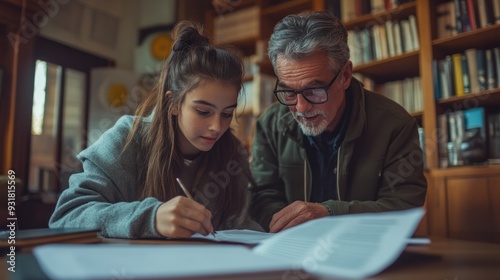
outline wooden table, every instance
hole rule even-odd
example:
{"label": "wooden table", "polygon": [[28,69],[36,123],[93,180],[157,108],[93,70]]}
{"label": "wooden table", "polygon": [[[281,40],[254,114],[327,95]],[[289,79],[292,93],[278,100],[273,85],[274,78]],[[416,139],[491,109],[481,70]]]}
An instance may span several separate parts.
{"label": "wooden table", "polygon": [[465,241],[453,239],[439,238],[431,238],[431,245],[414,245],[408,246],[396,262],[380,274],[368,279],[428,279],[451,280],[478,279],[500,279],[500,244],[475,242]]}
{"label": "wooden table", "polygon": [[[500,279],[500,244],[472,242],[459,240],[440,238],[431,238],[431,245],[409,245],[395,263],[381,273],[368,279],[433,279],[442,280],[487,279]],[[202,242],[184,242],[174,241],[140,240],[105,239],[104,243],[156,244],[207,244]],[[0,264],[0,279],[9,279],[6,263],[4,255]],[[16,266],[17,271],[26,269],[33,270],[39,269],[35,267],[21,267],[18,263]],[[28,279],[25,277],[13,277],[11,275],[10,279]],[[40,279],[47,279],[42,276]]]}

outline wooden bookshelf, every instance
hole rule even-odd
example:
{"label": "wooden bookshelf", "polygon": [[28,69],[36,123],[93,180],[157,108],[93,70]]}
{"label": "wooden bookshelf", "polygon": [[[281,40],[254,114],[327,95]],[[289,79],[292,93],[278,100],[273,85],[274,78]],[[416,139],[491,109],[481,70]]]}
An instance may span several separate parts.
{"label": "wooden bookshelf", "polygon": [[500,46],[500,24],[493,25],[482,28],[468,32],[461,33],[454,36],[442,38],[435,39],[432,41],[433,47],[437,50],[443,50],[450,53],[457,52],[461,52],[466,49],[473,48],[488,48]]}
{"label": "wooden bookshelf", "polygon": [[413,52],[404,53],[400,55],[370,62],[357,66],[353,67],[353,72],[357,72],[371,77],[379,82],[383,82],[402,79],[406,77],[418,76],[419,72],[419,57],[420,51],[411,51]]}
{"label": "wooden bookshelf", "polygon": [[351,20],[344,22],[345,27],[349,30],[351,29],[362,28],[376,24],[384,23],[385,21],[390,20],[408,18],[409,15],[416,14],[417,2],[409,2],[411,3],[402,4],[395,8],[390,10],[386,10],[375,13],[363,15]]}
{"label": "wooden bookshelf", "polygon": [[[416,0],[416,1],[400,5],[396,8],[360,16],[344,23],[348,30],[358,30],[378,24],[383,24],[388,20],[399,20],[406,19],[411,15],[415,15],[418,29],[419,49],[398,55],[354,66],[353,71],[372,78],[376,84],[413,77],[420,76],[423,95],[423,110],[411,113],[423,127],[426,139],[426,175],[429,185],[426,207],[428,212],[425,222],[425,232],[432,235],[496,242],[500,242],[500,174],[500,165],[464,166],[443,169],[439,167],[437,132],[437,116],[445,111],[454,110],[458,105],[468,108],[482,106],[495,110],[500,109],[500,88],[487,90],[438,100],[435,99],[432,71],[432,61],[471,48],[486,49],[500,46],[500,23],[444,38],[437,38],[437,16],[436,9],[438,5],[447,1]],[[327,1],[320,0],[267,1],[254,1],[261,9],[259,41],[267,41],[276,23],[286,15],[307,10],[318,10],[325,9]],[[477,220],[467,213],[475,211],[474,207],[478,208],[485,217]],[[466,228],[466,224],[459,222],[462,218],[478,227],[477,231]],[[259,64],[269,71],[273,70],[267,58]],[[464,203],[463,210],[458,206],[468,196],[477,202]],[[245,51],[253,51],[248,47]],[[473,191],[477,187],[477,194]]]}
{"label": "wooden bookshelf", "polygon": [[449,98],[437,100],[437,105],[445,105],[449,107],[457,107],[457,105],[467,107],[488,106],[491,104],[500,104],[500,88],[494,88],[496,89],[485,90],[480,92],[467,94],[460,96],[454,96]]}

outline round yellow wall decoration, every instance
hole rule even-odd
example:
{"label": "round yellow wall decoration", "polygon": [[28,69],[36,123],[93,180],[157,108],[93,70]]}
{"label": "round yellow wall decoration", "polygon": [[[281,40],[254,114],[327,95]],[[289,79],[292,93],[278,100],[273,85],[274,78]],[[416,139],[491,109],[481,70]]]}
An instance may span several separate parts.
{"label": "round yellow wall decoration", "polygon": [[127,88],[124,84],[116,83],[111,85],[108,89],[108,92],[107,97],[109,105],[110,105],[115,108],[124,106],[126,104],[128,97],[128,93]]}
{"label": "round yellow wall decoration", "polygon": [[170,53],[172,46],[172,42],[170,38],[169,34],[160,34],[155,36],[151,42],[151,53],[154,58],[158,60],[162,60],[167,58]]}

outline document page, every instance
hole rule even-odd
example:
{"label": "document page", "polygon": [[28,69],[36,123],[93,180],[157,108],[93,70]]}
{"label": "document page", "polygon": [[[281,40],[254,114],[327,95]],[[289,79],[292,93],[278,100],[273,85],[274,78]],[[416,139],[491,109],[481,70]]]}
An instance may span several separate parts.
{"label": "document page", "polygon": [[265,240],[259,245],[253,249],[255,253],[277,259],[286,259],[291,260],[308,272],[315,275],[359,278],[377,274],[394,262],[408,244],[408,238],[412,235],[423,215],[423,208],[411,209],[412,210],[377,213],[347,215],[317,219],[289,229],[279,233]]}
{"label": "document page", "polygon": [[272,236],[274,234],[270,233],[257,231],[244,229],[240,230],[237,229],[233,230],[224,230],[218,231],[214,235],[216,236],[210,235],[204,236],[200,234],[195,234],[190,238],[196,238],[215,241],[228,242],[232,242],[252,245],[254,244],[258,244],[264,240]]}
{"label": "document page", "polygon": [[147,245],[113,244],[85,245],[52,244],[36,247],[33,252],[41,268],[50,279],[60,280],[116,279],[176,279],[188,277],[199,279],[206,279],[210,277],[214,279],[221,279],[228,275],[251,275],[265,272],[274,275],[279,279],[283,272],[290,269],[290,264],[286,261],[274,260],[254,254],[251,250],[243,246],[233,245]]}

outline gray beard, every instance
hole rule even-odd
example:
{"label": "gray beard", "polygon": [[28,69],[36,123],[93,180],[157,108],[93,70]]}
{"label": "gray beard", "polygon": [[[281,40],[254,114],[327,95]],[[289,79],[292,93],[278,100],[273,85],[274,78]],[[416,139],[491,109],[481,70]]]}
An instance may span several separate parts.
{"label": "gray beard", "polygon": [[295,118],[299,125],[299,126],[303,133],[304,134],[308,136],[317,136],[323,133],[326,129],[328,125],[326,118],[324,119],[319,123],[313,126],[309,126],[302,123],[298,121],[297,117],[294,115]]}

